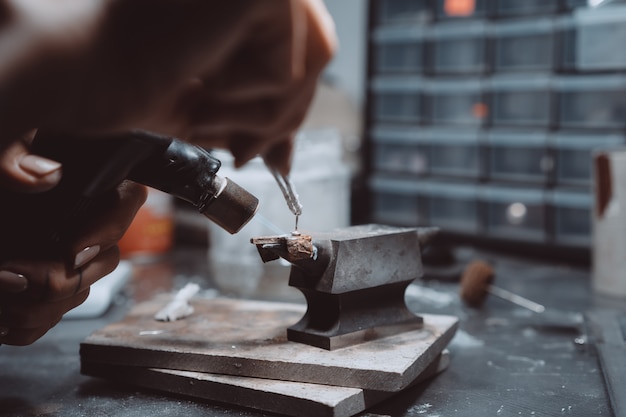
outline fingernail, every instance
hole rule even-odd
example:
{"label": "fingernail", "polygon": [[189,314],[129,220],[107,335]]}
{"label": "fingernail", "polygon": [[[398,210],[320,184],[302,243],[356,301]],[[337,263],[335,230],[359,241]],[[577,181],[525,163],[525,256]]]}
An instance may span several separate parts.
{"label": "fingernail", "polygon": [[3,337],[8,335],[9,331],[9,329],[5,327],[0,327],[0,337]]}
{"label": "fingernail", "polygon": [[59,162],[31,154],[25,156],[21,159],[19,164],[22,169],[30,174],[39,178],[46,177],[52,175],[56,175],[60,176],[62,164]]}
{"label": "fingernail", "polygon": [[16,293],[26,290],[28,283],[27,279],[23,275],[9,271],[0,271],[0,289],[7,292]]}
{"label": "fingernail", "polygon": [[100,250],[100,245],[94,245],[84,249],[76,255],[74,262],[74,268],[77,269],[83,266],[93,259],[97,256]]}

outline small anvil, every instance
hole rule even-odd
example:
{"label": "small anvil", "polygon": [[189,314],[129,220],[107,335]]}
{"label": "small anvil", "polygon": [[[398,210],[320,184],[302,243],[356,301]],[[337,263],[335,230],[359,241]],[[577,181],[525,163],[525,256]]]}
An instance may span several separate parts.
{"label": "small anvil", "polygon": [[307,235],[296,232],[286,235],[252,238],[251,243],[255,244],[264,263],[281,257],[292,264],[288,285],[299,289],[305,296],[307,303],[307,311],[300,321],[287,329],[288,340],[332,350],[422,327],[423,319],[409,310],[405,303],[405,291],[408,285],[423,274],[420,249],[438,232],[438,228],[416,228],[394,227],[373,224],[347,227],[328,232]]}

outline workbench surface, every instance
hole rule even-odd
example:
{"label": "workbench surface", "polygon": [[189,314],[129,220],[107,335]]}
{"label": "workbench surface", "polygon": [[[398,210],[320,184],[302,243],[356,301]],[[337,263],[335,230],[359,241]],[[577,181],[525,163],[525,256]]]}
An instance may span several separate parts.
{"label": "workbench surface", "polygon": [[[561,318],[551,323],[510,303],[491,297],[480,310],[472,310],[462,305],[458,296],[458,283],[453,281],[423,280],[409,286],[406,296],[409,307],[417,312],[457,315],[461,320],[460,328],[449,347],[451,361],[447,370],[430,380],[400,393],[360,415],[369,417],[382,416],[442,417],[449,416],[613,416],[601,369],[593,347],[584,341],[585,328],[562,320],[564,310],[581,313],[601,308],[618,308],[620,303],[590,295],[588,268],[549,263],[488,253],[478,253],[473,249],[461,248],[459,260],[481,257],[494,263],[496,273],[496,284],[561,312]],[[180,287],[186,281],[203,282],[205,287],[213,285],[206,261],[206,251],[194,248],[176,251],[169,257],[153,264],[137,265],[129,287],[105,316],[97,319],[65,320],[35,344],[25,347],[0,346],[0,416],[142,416],[260,416],[264,414],[255,411],[123,385],[80,375],[79,343],[91,332],[123,317],[133,303],[144,300],[161,291]],[[577,316],[565,313],[566,320]]]}

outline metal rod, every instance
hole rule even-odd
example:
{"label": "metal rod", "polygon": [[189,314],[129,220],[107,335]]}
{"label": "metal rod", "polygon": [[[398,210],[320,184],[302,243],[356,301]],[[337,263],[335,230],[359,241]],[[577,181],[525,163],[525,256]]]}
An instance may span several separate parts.
{"label": "metal rod", "polygon": [[487,290],[490,294],[494,295],[537,313],[541,313],[545,311],[545,307],[542,305],[501,288],[489,284]]}
{"label": "metal rod", "polygon": [[295,223],[295,230],[299,229],[298,228],[298,221],[299,217],[302,213],[302,209],[303,207],[299,200],[299,197],[297,193],[293,184],[288,176],[283,175],[279,174],[276,170],[270,169],[271,172],[276,180],[288,206],[291,212],[296,216]]}

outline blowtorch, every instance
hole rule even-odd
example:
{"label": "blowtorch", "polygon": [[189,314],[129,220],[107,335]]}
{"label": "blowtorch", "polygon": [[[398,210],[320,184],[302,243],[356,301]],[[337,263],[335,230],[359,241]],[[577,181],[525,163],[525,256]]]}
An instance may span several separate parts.
{"label": "blowtorch", "polygon": [[[32,144],[32,152],[63,163],[63,175],[59,184],[50,191],[30,194],[11,192],[6,193],[4,200],[12,203],[4,205],[0,227],[5,237],[0,252],[4,258],[21,255],[56,256],[64,242],[71,238],[79,226],[84,223],[87,209],[107,192],[113,189],[125,180],[131,180],[163,191],[190,203],[202,214],[232,234],[237,233],[257,212],[259,200],[230,179],[216,175],[222,163],[203,148],[169,137],[142,131],[133,131],[127,133],[87,139],[77,136],[38,132]],[[25,224],[16,219],[30,219]]]}

